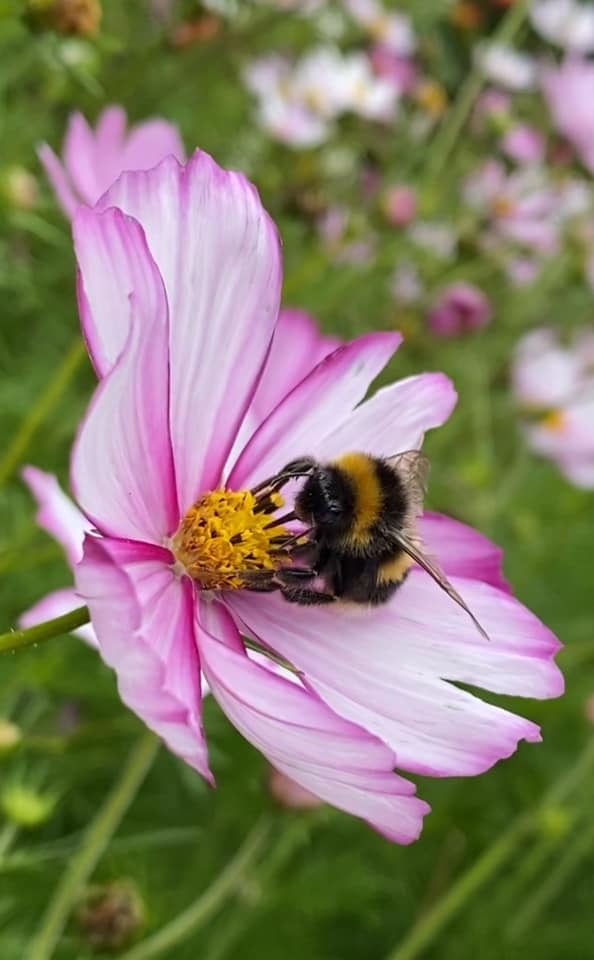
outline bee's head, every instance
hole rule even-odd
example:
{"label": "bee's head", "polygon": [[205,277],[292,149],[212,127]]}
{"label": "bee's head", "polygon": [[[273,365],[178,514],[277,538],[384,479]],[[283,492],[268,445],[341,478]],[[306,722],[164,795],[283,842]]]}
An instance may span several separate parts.
{"label": "bee's head", "polygon": [[351,523],[355,504],[354,492],[343,472],[338,467],[317,465],[313,470],[296,498],[294,508],[297,515],[304,523],[315,526],[320,534],[339,537],[347,531]]}

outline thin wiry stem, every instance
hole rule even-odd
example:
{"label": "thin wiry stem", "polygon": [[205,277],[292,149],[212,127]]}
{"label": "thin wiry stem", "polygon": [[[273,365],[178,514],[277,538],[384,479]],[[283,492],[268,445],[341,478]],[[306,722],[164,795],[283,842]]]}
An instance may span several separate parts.
{"label": "thin wiry stem", "polygon": [[177,948],[207,922],[239,888],[260,857],[271,831],[272,822],[270,818],[264,817],[256,824],[230,861],[206,891],[189,907],[168,924],[123,955],[120,960],[147,960],[156,956],[171,957],[177,955],[172,951]]}
{"label": "thin wiry stem", "polygon": [[[430,148],[426,176],[428,182],[433,183],[445,167],[483,86],[485,81],[480,65],[475,63],[461,88],[457,98],[444,123],[438,131]],[[492,44],[509,44],[523,24],[528,14],[532,0],[523,0],[513,5],[490,40]]]}
{"label": "thin wiry stem", "polygon": [[90,616],[88,608],[83,606],[63,615],[25,629],[15,629],[0,635],[0,653],[9,653],[21,648],[37,644],[53,638],[67,634],[90,621]]}
{"label": "thin wiry stem", "polygon": [[26,417],[0,463],[0,490],[21,462],[35,435],[39,429],[53,411],[56,405],[82,363],[86,353],[86,347],[78,335],[65,356],[63,361]]}
{"label": "thin wiry stem", "polygon": [[572,766],[557,780],[537,807],[520,815],[451,887],[446,895],[442,898],[423,916],[399,945],[387,955],[386,960],[415,960],[435,939],[442,930],[483,886],[494,876],[497,871],[512,855],[521,841],[539,824],[542,811],[565,801],[567,797],[585,777],[594,765],[594,739],[590,739]]}
{"label": "thin wiry stem", "polygon": [[81,889],[91,875],[137,793],[156,757],[161,742],[152,734],[147,731],[136,743],[121,773],[85,832],[80,846],[70,861],[60,880],[41,920],[40,926],[25,954],[25,960],[48,960],[52,957],[72,908],[79,896]]}

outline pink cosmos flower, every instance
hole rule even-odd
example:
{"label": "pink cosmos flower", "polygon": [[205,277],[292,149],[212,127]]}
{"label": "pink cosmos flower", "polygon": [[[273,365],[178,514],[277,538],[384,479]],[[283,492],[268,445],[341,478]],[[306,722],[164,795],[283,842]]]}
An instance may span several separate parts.
{"label": "pink cosmos flower", "polygon": [[417,213],[418,203],[416,191],[412,188],[404,184],[392,186],[385,191],[382,200],[382,206],[385,214],[389,222],[395,226],[400,227],[407,227],[415,218]]}
{"label": "pink cosmos flower", "polygon": [[409,57],[416,50],[416,39],[410,18],[405,14],[399,11],[387,10],[379,0],[344,0],[345,7],[357,24],[364,28],[374,40],[390,51],[402,57]]}
{"label": "pink cosmos flower", "polygon": [[592,104],[594,100],[594,64],[579,58],[569,57],[558,67],[549,67],[542,72],[542,88],[554,123],[559,133],[571,143],[590,172],[594,172],[594,115],[592,111]]}
{"label": "pink cosmos flower", "polygon": [[468,178],[464,186],[464,199],[476,210],[486,217],[495,237],[501,240],[514,242],[525,248],[546,256],[554,254],[558,250],[560,228],[564,212],[561,207],[558,192],[549,181],[543,168],[525,168],[508,174],[502,163],[493,160],[487,162]]}
{"label": "pink cosmos flower", "polygon": [[434,334],[444,337],[454,337],[462,335],[483,327],[489,323],[492,313],[492,308],[488,299],[482,291],[473,285],[464,283],[458,283],[450,286],[443,291],[438,301],[429,313],[428,322],[430,328]]}
{"label": "pink cosmos flower", "polygon": [[544,159],[546,146],[542,133],[535,128],[527,124],[518,124],[507,131],[502,140],[501,146],[503,151],[509,158],[522,165],[539,163]]}
{"label": "pink cosmos flower", "polygon": [[59,159],[49,145],[43,144],[39,147],[38,154],[66,216],[72,218],[81,203],[93,205],[123,170],[145,170],[151,168],[169,154],[181,161],[185,160],[185,152],[177,127],[163,120],[153,119],[127,130],[127,118],[125,110],[118,106],[110,106],[101,113],[94,131],[80,113],[71,114],[63,147],[63,161]]}
{"label": "pink cosmos flower", "polygon": [[[358,448],[379,456],[420,446],[425,431],[444,422],[456,401],[450,382],[439,373],[411,377],[383,389],[364,402],[369,385],[399,345],[398,334],[372,334],[338,348],[318,364],[258,422],[258,412],[240,445],[237,439],[258,387],[277,322],[282,270],[277,235],[253,188],[238,174],[226,173],[200,152],[184,168],[169,158],[152,171],[123,174],[93,210],[80,208],[74,222],[82,322],[93,364],[102,379],[74,447],[71,479],[77,502],[97,533],[87,534],[76,572],[77,593],[88,603],[101,655],[116,672],[121,698],[177,753],[212,782],[201,718],[201,669],[216,700],[242,734],[282,773],[321,799],[363,819],[392,839],[405,844],[418,837],[428,807],[394,768],[437,776],[478,774],[513,752],[519,740],[539,741],[536,724],[480,700],[451,682],[484,686],[496,692],[545,698],[561,694],[563,679],[551,659],[559,645],[550,632],[505,590],[498,551],[480,535],[446,518],[427,516],[421,522],[425,539],[492,638],[487,644],[466,617],[421,570],[414,570],[390,603],[372,610],[294,606],[279,595],[238,589],[217,549],[222,538],[232,549],[230,519],[221,520],[226,536],[207,537],[197,551],[188,531],[190,523],[218,524],[214,507],[222,501],[242,531],[237,549],[252,545],[258,523],[249,512],[249,491],[294,458],[305,454],[327,459]],[[246,654],[244,635],[284,658],[298,672],[293,683]]]}
{"label": "pink cosmos flower", "polygon": [[529,446],[538,453],[556,462],[564,476],[576,486],[588,489],[594,488],[594,332],[590,330],[577,336],[568,346],[561,345],[555,332],[546,327],[527,333],[517,344],[512,370],[512,383],[515,396],[527,416],[524,429]]}

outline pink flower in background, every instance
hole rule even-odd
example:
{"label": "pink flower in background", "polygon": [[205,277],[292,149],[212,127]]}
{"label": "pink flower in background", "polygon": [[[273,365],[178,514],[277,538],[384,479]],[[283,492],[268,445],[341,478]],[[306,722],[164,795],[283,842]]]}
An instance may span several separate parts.
{"label": "pink flower in background", "polygon": [[428,314],[428,324],[433,333],[442,337],[454,337],[466,334],[483,327],[489,323],[492,315],[492,308],[490,302],[482,291],[473,285],[462,283],[458,283],[450,286],[443,291],[437,303]]}
{"label": "pink flower in background", "polygon": [[488,88],[479,96],[475,105],[472,118],[473,128],[480,132],[485,125],[486,121],[495,125],[506,121],[510,113],[512,105],[512,100],[510,94],[501,90],[494,88]]}
{"label": "pink flower in background", "polygon": [[80,113],[71,114],[63,147],[62,162],[47,144],[42,144],[37,152],[66,216],[72,218],[81,203],[93,205],[123,170],[149,169],[170,154],[182,162],[185,158],[185,152],[177,127],[161,119],[148,120],[127,130],[127,113],[119,106],[110,106],[100,114],[94,130]]}
{"label": "pink flower in background", "polygon": [[[564,684],[552,658],[559,645],[550,632],[510,595],[501,574],[499,551],[478,533],[447,518],[427,514],[422,521],[422,535],[490,635],[489,644],[422,570],[415,569],[390,603],[371,610],[294,606],[278,594],[251,592],[225,580],[225,567],[208,537],[195,555],[187,524],[210,513],[216,503],[244,503],[248,491],[293,458],[305,454],[327,459],[358,448],[380,457],[420,446],[424,432],[445,422],[455,402],[454,390],[442,374],[427,374],[402,380],[365,399],[369,386],[400,343],[397,334],[367,335],[330,353],[266,413],[254,410],[263,369],[277,326],[282,269],[277,234],[252,187],[240,175],[226,173],[200,152],[183,168],[170,158],[151,171],[123,174],[93,211],[81,206],[73,223],[80,274],[79,296],[86,341],[101,381],[78,436],[72,461],[72,486],[84,514],[96,532],[85,537],[83,558],[76,568],[77,592],[89,605],[101,655],[117,674],[121,698],[182,757],[212,782],[201,718],[201,669],[215,698],[241,733],[283,774],[320,799],[361,818],[393,840],[407,844],[418,836],[428,807],[394,768],[435,776],[477,775],[514,751],[519,740],[539,741],[539,727],[454,685],[483,686],[495,692],[544,698],[559,695]],[[242,636],[253,638],[295,667],[293,682],[273,672],[246,652]],[[236,513],[243,524],[240,545],[253,536],[258,520]],[[193,562],[207,558],[207,571],[190,577]]]}
{"label": "pink flower in background", "polygon": [[534,451],[556,462],[566,478],[576,486],[590,489],[594,488],[594,330],[587,331],[575,337],[568,346],[561,345],[555,332],[547,328],[542,328],[525,335],[517,345],[512,370],[512,384],[517,401],[527,416],[524,429],[529,444]]}
{"label": "pink flower in background", "polygon": [[495,237],[506,243],[511,241],[529,250],[549,257],[559,249],[560,230],[565,214],[559,195],[559,191],[548,179],[545,171],[539,167],[527,167],[508,174],[502,162],[492,160],[487,162],[465,181],[463,192],[465,201],[486,219]]}
{"label": "pink flower in background", "polygon": [[592,107],[594,100],[594,63],[577,58],[570,58],[558,67],[549,67],[542,71],[542,87],[555,127],[575,148],[582,162],[590,171],[594,173],[594,114]]}
{"label": "pink flower in background", "polygon": [[271,794],[280,804],[288,809],[300,810],[315,809],[322,805],[322,801],[316,795],[301,787],[289,777],[271,767],[269,778],[269,789]]}
{"label": "pink flower in background", "polygon": [[417,211],[418,204],[416,191],[406,185],[396,185],[387,189],[384,193],[382,199],[382,207],[389,222],[393,225],[399,227],[406,227],[415,219]]}
{"label": "pink flower in background", "polygon": [[344,0],[344,6],[356,22],[368,32],[373,39],[387,49],[401,57],[410,57],[416,49],[416,39],[410,18],[402,12],[389,10],[378,0]]}
{"label": "pink flower in background", "polygon": [[370,62],[374,72],[379,77],[393,85],[399,94],[410,94],[414,90],[418,77],[418,68],[413,58],[401,56],[382,44],[376,44],[369,53]]}
{"label": "pink flower in background", "polygon": [[544,137],[540,131],[526,124],[518,124],[507,131],[502,140],[501,147],[504,153],[511,159],[520,164],[538,164],[544,159],[546,146]]}

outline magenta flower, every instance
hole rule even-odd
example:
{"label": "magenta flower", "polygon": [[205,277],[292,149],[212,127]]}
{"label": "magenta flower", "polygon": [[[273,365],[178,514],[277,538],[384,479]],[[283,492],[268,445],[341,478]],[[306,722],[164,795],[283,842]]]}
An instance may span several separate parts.
{"label": "magenta flower", "polygon": [[594,64],[583,59],[570,57],[558,67],[550,67],[542,72],[542,87],[554,123],[559,133],[569,141],[577,152],[582,162],[590,172],[594,172],[594,116],[591,105],[594,101]]}
{"label": "magenta flower", "polygon": [[454,337],[462,335],[483,327],[489,323],[492,313],[491,304],[483,292],[473,285],[462,283],[458,283],[450,286],[443,291],[437,303],[428,314],[428,324],[434,334],[444,337]]}
{"label": "magenta flower", "polygon": [[382,206],[387,219],[392,225],[402,228],[408,226],[416,217],[418,205],[417,195],[414,189],[404,184],[392,186],[385,191],[382,200]]}
{"label": "magenta flower", "polygon": [[177,127],[159,118],[147,121],[127,131],[127,114],[120,106],[110,106],[102,112],[93,131],[81,113],[73,113],[70,118],[63,148],[62,162],[47,144],[41,144],[38,153],[57,198],[67,217],[72,218],[81,203],[93,205],[124,170],[148,170],[169,154],[181,161],[185,160],[185,152]]}
{"label": "magenta flower", "polygon": [[[253,188],[240,175],[224,172],[200,152],[183,168],[170,158],[151,171],[123,174],[93,211],[81,206],[74,223],[83,327],[93,362],[102,379],[78,436],[72,461],[72,488],[94,532],[85,536],[83,557],[76,567],[77,592],[89,605],[101,656],[116,671],[121,698],[177,753],[212,782],[201,716],[201,669],[216,700],[242,734],[282,773],[321,799],[365,820],[392,840],[407,844],[418,836],[428,807],[394,768],[436,776],[479,774],[514,751],[519,740],[539,741],[539,727],[452,684],[452,680],[508,694],[543,698],[560,695],[564,681],[551,659],[559,645],[550,632],[505,590],[497,549],[478,534],[446,518],[424,516],[423,536],[492,638],[487,644],[468,619],[421,570],[414,570],[391,602],[374,610],[297,607],[275,593],[249,592],[241,576],[247,551],[265,569],[272,552],[249,491],[294,458],[305,454],[327,459],[355,449],[382,456],[420,446],[424,432],[445,422],[456,400],[452,386],[442,374],[427,374],[399,381],[364,401],[369,386],[401,342],[397,334],[372,334],[333,350],[264,415],[252,407],[277,323],[282,269],[277,235]],[[292,683],[246,652],[244,635],[284,658],[298,672]]]}

